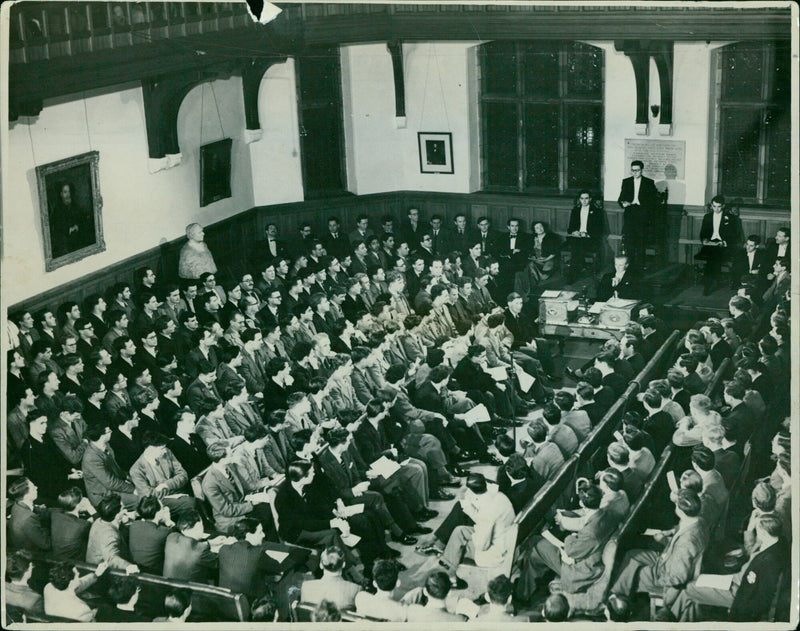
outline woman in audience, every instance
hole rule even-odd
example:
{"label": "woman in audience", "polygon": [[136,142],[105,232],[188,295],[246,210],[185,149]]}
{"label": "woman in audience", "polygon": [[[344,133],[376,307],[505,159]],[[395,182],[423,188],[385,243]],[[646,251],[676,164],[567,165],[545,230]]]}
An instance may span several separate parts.
{"label": "woman in audience", "polygon": [[531,280],[536,284],[546,281],[552,276],[557,265],[557,258],[560,248],[559,237],[548,228],[544,222],[538,221],[533,224],[533,232],[534,236],[532,246],[532,251],[529,259],[530,263],[529,267]]}

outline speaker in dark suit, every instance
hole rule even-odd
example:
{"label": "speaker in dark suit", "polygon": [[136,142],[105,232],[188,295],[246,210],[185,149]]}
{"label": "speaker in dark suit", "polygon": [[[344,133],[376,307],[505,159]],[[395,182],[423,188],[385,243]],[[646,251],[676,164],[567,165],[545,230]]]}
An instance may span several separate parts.
{"label": "speaker in dark suit", "polygon": [[576,204],[571,211],[567,232],[567,242],[571,255],[568,276],[568,282],[573,282],[583,267],[585,259],[588,254],[593,254],[598,258],[601,253],[601,239],[606,229],[606,220],[605,213],[602,207],[593,203],[591,195],[588,191],[581,191]]}
{"label": "speaker in dark suit", "polygon": [[631,164],[632,176],[622,180],[621,191],[617,201],[624,210],[623,225],[623,236],[626,252],[630,259],[633,269],[637,272],[644,268],[646,239],[654,229],[653,222],[654,214],[660,202],[660,196],[653,180],[642,176],[644,165],[640,160],[634,160]]}
{"label": "speaker in dark suit", "polygon": [[624,257],[615,257],[615,271],[605,274],[601,279],[598,285],[596,295],[597,300],[603,302],[607,301],[613,297],[616,292],[617,298],[626,299],[641,298],[640,290],[633,277],[634,275],[629,269],[629,260]]}

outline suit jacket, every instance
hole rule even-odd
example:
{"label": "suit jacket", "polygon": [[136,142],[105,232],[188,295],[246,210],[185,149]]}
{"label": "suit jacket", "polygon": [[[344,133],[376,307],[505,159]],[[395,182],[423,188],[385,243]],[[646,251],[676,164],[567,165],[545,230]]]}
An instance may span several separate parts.
{"label": "suit jacket", "polygon": [[267,378],[264,385],[262,402],[266,413],[278,409],[286,409],[286,405],[287,398],[291,391],[278,385],[272,378]]}
{"label": "suit jacket", "polygon": [[379,390],[386,385],[384,380],[377,366],[369,366],[365,368],[353,368],[351,376],[351,382],[356,396],[361,403],[365,405],[373,398],[377,396]]}
{"label": "suit jacket", "polygon": [[225,468],[231,472],[232,481],[224,472],[213,466],[209,468],[202,480],[202,489],[205,496],[211,505],[216,527],[222,532],[228,533],[240,518],[252,512],[254,505],[245,499],[245,490],[235,471],[235,465],[230,464]]}
{"label": "suit jacket", "polygon": [[555,444],[550,442],[545,442],[538,450],[534,451],[532,447],[529,447],[532,458],[531,466],[543,479],[548,480],[552,479],[557,473],[565,462],[561,452]]}
{"label": "suit jacket", "polygon": [[251,404],[244,402],[238,410],[226,403],[224,417],[233,434],[244,435],[245,428],[263,425],[259,415]]}
{"label": "suit jacket", "polygon": [[[589,210],[587,221],[587,228],[586,232],[589,234],[591,239],[598,239],[605,233],[606,223],[604,209],[591,204]],[[578,203],[571,211],[567,232],[570,233],[580,230],[581,224],[581,207]]]}
{"label": "suit jacket", "polygon": [[485,372],[481,366],[475,363],[468,357],[464,357],[457,365],[453,372],[452,377],[457,380],[462,390],[474,390],[486,392],[496,390],[496,383],[492,376]]}
{"label": "suit jacket", "polygon": [[109,391],[102,403],[102,408],[107,418],[110,419],[114,417],[119,409],[123,407],[132,407],[132,403],[127,392],[123,390],[122,392],[116,393]]}
{"label": "suit jacket", "polygon": [[345,502],[352,502],[355,498],[352,491],[352,487],[365,480],[358,469],[349,452],[345,451],[342,455],[342,463],[338,461],[329,449],[325,449],[318,457],[319,464],[321,469],[331,482]]}
{"label": "suit jacket", "polygon": [[65,459],[74,467],[79,467],[86,447],[83,437],[87,426],[83,418],[77,417],[70,425],[59,419],[50,424],[47,431],[53,443],[59,450]]}
{"label": "suit jacket", "polygon": [[746,566],[742,574],[743,579],[735,595],[729,613],[729,620],[736,622],[753,622],[762,620],[770,607],[777,585],[777,581],[780,574],[779,568],[784,571],[784,580],[788,580],[788,561],[790,557],[783,542],[779,542],[758,552]]}
{"label": "suit jacket", "polygon": [[730,346],[726,340],[722,339],[710,347],[709,352],[711,359],[713,369],[716,371],[724,360],[724,359],[732,357],[733,352]]}
{"label": "suit jacket", "polygon": [[5,600],[7,605],[20,608],[30,613],[39,615],[44,614],[43,595],[35,591],[27,585],[21,585],[5,582]]}
{"label": "suit jacket", "polygon": [[199,417],[215,409],[222,400],[214,382],[209,386],[205,386],[198,378],[193,381],[186,391],[185,400],[195,413]]}
{"label": "suit jacket", "polygon": [[183,438],[176,436],[169,441],[168,446],[169,450],[173,454],[184,469],[190,479],[194,477],[209,466],[211,462],[206,453],[206,446],[197,434],[190,435],[191,442],[187,443]]}
{"label": "suit jacket", "polygon": [[477,498],[477,511],[472,538],[474,549],[474,559],[477,566],[482,567],[490,567],[498,565],[509,555],[513,555],[513,547],[509,550],[506,545],[507,534],[515,519],[514,507],[506,495],[498,491],[489,491]]}
{"label": "suit jacket", "polygon": [[535,335],[535,330],[531,318],[526,318],[522,313],[515,318],[506,307],[505,312],[505,326],[509,331],[513,337],[512,348],[515,349],[533,340]]}
{"label": "suit jacket", "polygon": [[504,465],[498,471],[497,479],[500,492],[504,493],[511,503],[514,509],[515,513],[519,513],[530,501],[542,486],[545,482],[538,473],[531,469],[525,479],[512,485],[510,480],[505,472]]}
{"label": "suit jacket", "polygon": [[51,547],[51,536],[50,529],[40,514],[30,509],[22,503],[14,502],[11,507],[11,511],[7,527],[8,547],[12,550],[28,550],[34,553],[45,554],[49,552]]}
{"label": "suit jacket", "polygon": [[278,488],[275,500],[275,505],[279,518],[279,532],[282,539],[289,542],[296,542],[302,531],[316,532],[329,529],[331,516],[325,507],[313,503],[300,496],[288,480],[285,480]]}
{"label": "suit jacket", "polygon": [[532,249],[532,238],[530,234],[520,233],[516,234],[515,248],[518,252],[512,252],[510,245],[510,233],[499,235],[495,243],[495,250],[496,256],[500,259],[502,267],[506,270],[513,272],[520,271],[526,267],[528,258]]}
{"label": "suit jacket", "polygon": [[574,431],[568,426],[562,423],[560,423],[551,429],[548,440],[556,445],[561,452],[565,460],[572,456],[577,450],[579,443]]}
{"label": "suit jacket", "polygon": [[693,576],[696,561],[699,555],[703,554],[708,541],[708,534],[706,526],[700,518],[685,527],[679,526],[678,530],[661,553],[653,569],[653,574],[657,584],[666,587],[677,587],[684,586]]}
{"label": "suit jacket", "polygon": [[[561,423],[571,428],[575,434],[579,442],[583,442],[587,437],[591,431],[593,424],[591,416],[586,409],[562,412],[561,419]],[[601,413],[600,418],[603,417]]]}
{"label": "suit jacket", "polygon": [[127,558],[129,555],[127,547],[117,526],[98,518],[91,525],[89,533],[86,556],[86,563],[95,564],[105,561],[111,569],[124,571],[130,563]]}
{"label": "suit jacket", "polygon": [[624,299],[639,298],[639,290],[635,284],[629,269],[622,277],[615,288],[611,284],[616,273],[612,272],[604,274],[598,285],[596,297],[598,301],[606,301],[613,297],[615,290],[619,298]]}
{"label": "suit jacket", "polygon": [[143,447],[141,443],[141,435],[137,428],[133,430],[130,438],[123,434],[117,427],[112,430],[111,440],[109,446],[113,449],[115,458],[121,470],[127,472],[143,452]]}
{"label": "suit jacket", "polygon": [[72,486],[74,482],[67,480],[71,467],[46,434],[41,442],[29,436],[23,443],[20,450],[20,459],[26,474],[29,479],[37,485],[40,499],[48,504],[55,503],[59,494],[68,486]]}
{"label": "suit jacket", "polygon": [[360,591],[355,598],[355,607],[357,612],[361,615],[393,622],[405,622],[407,617],[407,606],[399,602],[386,597],[380,594],[372,594],[365,591]]}
{"label": "suit jacket", "polygon": [[[288,569],[296,566],[308,557],[308,552],[298,548],[267,542],[255,547],[246,541],[242,540],[221,547],[219,551],[219,587],[228,588],[233,592],[244,593],[251,602],[256,598],[264,595],[267,591],[266,576],[281,574],[284,568]],[[266,554],[266,550],[282,552],[289,552],[289,556],[280,563]]]}
{"label": "suit jacket", "polygon": [[163,578],[171,578],[188,581],[207,582],[215,575],[218,564],[217,554],[211,552],[208,542],[195,540],[174,531],[168,535],[165,545]]}
{"label": "suit jacket", "polygon": [[239,374],[245,381],[248,392],[255,394],[264,390],[266,383],[266,378],[261,365],[256,357],[244,350],[241,352],[242,362],[238,369]]}
{"label": "suit jacket", "polygon": [[83,562],[85,559],[91,522],[61,510],[52,510],[50,514],[51,537],[53,558]]}
{"label": "suit jacket", "polygon": [[161,484],[167,484],[167,494],[177,493],[186,489],[188,482],[188,474],[174,455],[168,449],[165,454],[153,463],[142,455],[132,466],[129,473],[139,496],[154,495],[155,488]]}
{"label": "suit jacket", "polygon": [[[724,242],[728,243],[726,247],[730,248],[739,242],[739,221],[737,217],[727,211],[723,210],[719,228],[719,235]],[[711,239],[713,235],[713,211],[705,213],[703,218],[699,236],[701,241]]]}
{"label": "suit jacket", "polygon": [[215,369],[219,363],[218,357],[216,351],[213,347],[209,349],[208,358],[206,358],[197,347],[188,352],[182,363],[184,369],[186,373],[192,380],[196,379],[199,373],[199,365],[204,361],[208,361]]}
{"label": "suit jacket", "polygon": [[575,561],[570,565],[562,563],[560,580],[567,594],[585,590],[596,582],[603,573],[604,567],[602,560],[603,550],[606,542],[614,531],[619,522],[618,518],[605,508],[601,508],[591,515],[580,530],[569,535],[564,541],[564,552]]}
{"label": "suit jacket", "polygon": [[[582,411],[587,414],[592,427],[596,426],[601,420],[608,408],[604,408],[598,401],[594,401],[584,405],[580,408],[573,411]],[[577,434],[578,432],[575,426],[571,425]]]}
{"label": "suit jacket", "polygon": [[379,423],[377,430],[368,420],[361,423],[354,435],[354,440],[359,452],[367,465],[370,465],[388,450],[392,447],[392,446],[386,434],[383,424]]}
{"label": "suit jacket", "polygon": [[[648,210],[654,209],[659,200],[659,194],[655,184],[654,180],[642,176],[639,191],[638,199],[641,207]],[[622,179],[621,191],[617,201],[622,208],[622,201],[633,202],[634,198],[634,179],[632,176]]]}
{"label": "suit jacket", "polygon": [[128,540],[132,560],[145,572],[161,575],[163,571],[165,548],[166,540],[172,530],[164,525],[158,525],[149,520],[138,519],[130,523]]}
{"label": "suit jacket", "polygon": [[110,493],[119,493],[125,502],[126,497],[129,502],[138,499],[133,494],[135,487],[127,478],[127,474],[123,472],[116,460],[113,449],[109,446],[104,450],[100,450],[96,445],[90,443],[85,451],[82,463],[83,479],[89,500],[95,505],[106,495]]}
{"label": "suit jacket", "polygon": [[763,249],[756,249],[753,254],[752,265],[745,249],[740,249],[733,258],[732,265],[737,282],[740,277],[749,274],[753,274],[752,278],[757,279],[757,277],[767,270],[766,263],[767,258]]}
{"label": "suit jacket", "polygon": [[743,401],[725,415],[725,425],[731,429],[732,438],[738,445],[744,445],[752,433],[755,420],[751,411]]}

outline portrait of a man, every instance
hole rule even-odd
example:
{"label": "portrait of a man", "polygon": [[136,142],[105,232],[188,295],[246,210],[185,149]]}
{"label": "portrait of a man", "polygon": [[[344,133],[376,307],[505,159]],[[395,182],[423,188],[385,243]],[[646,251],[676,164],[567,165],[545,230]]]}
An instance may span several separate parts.
{"label": "portrait of a man", "polygon": [[103,237],[101,212],[102,202],[99,192],[98,171],[99,152],[91,152],[37,167],[37,176],[39,191],[46,267],[47,272],[105,249]]}

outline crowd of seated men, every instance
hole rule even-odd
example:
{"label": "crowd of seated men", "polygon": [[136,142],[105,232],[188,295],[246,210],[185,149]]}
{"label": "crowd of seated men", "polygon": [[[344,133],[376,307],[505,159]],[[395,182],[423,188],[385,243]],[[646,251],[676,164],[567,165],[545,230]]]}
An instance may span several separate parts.
{"label": "crowd of seated men", "polygon": [[[283,244],[273,223],[251,258],[257,274],[246,273],[222,287],[211,272],[179,284],[159,283],[152,269],[140,270],[134,284],[116,283],[107,293],[39,312],[11,314],[13,347],[8,354],[8,505],[9,603],[29,611],[78,620],[142,621],[137,573],[224,587],[247,596],[253,620],[290,619],[289,599],[320,605],[312,617],[331,621],[347,608],[401,620],[509,619],[537,594],[545,566],[561,573],[561,587],[547,600],[541,616],[551,621],[572,612],[566,593],[592,581],[609,520],[621,520],[645,483],[648,471],[672,437],[713,444],[696,425],[723,427],[715,451],[748,442],[756,417],[751,407],[786,404],[773,376],[788,359],[788,312],[781,296],[771,315],[771,329],[753,343],[752,302],[740,296],[731,300],[731,321],[706,321],[686,335],[686,348],[664,379],[652,383],[626,415],[620,439],[608,447],[607,461],[580,490],[580,506],[559,521],[572,552],[556,554],[537,541],[510,576],[494,576],[480,609],[458,608],[452,595],[468,586],[457,570],[464,557],[490,568],[514,553],[505,537],[519,513],[577,450],[668,335],[663,323],[645,307],[619,343],[610,342],[577,375],[575,390],[552,390],[561,379],[556,347],[538,336],[533,317],[515,287],[517,271],[482,217],[479,231],[465,230],[463,215],[448,232],[435,216],[427,229],[414,208],[398,231],[386,220],[379,236],[371,235],[366,216],[348,236],[331,217],[325,235],[315,239],[305,224],[296,240]],[[725,409],[694,418],[694,398],[710,380],[723,338],[738,369],[725,389]],[[414,546],[419,555],[440,555],[440,567],[389,609],[380,599],[394,600],[402,546]],[[171,621],[204,620],[181,588],[168,592],[155,617]],[[691,515],[703,489],[694,482],[675,497],[677,516]],[[768,468],[772,431],[751,440],[753,461]],[[788,459],[783,455],[771,480],[783,508],[787,497]],[[435,533],[424,524],[437,515],[430,502],[459,499]],[[706,473],[718,461],[735,470],[734,464],[701,445],[696,466]],[[766,540],[758,515],[750,529],[748,553],[756,556]],[[614,618],[642,574],[631,570],[634,584],[614,592]],[[519,429],[519,444],[508,434],[539,405],[542,415]],[[495,477],[469,471],[474,462],[497,468]],[[305,573],[317,553],[321,558],[313,579]],[[680,611],[694,611],[688,587]],[[85,562],[96,568],[83,576],[76,566]]]}

